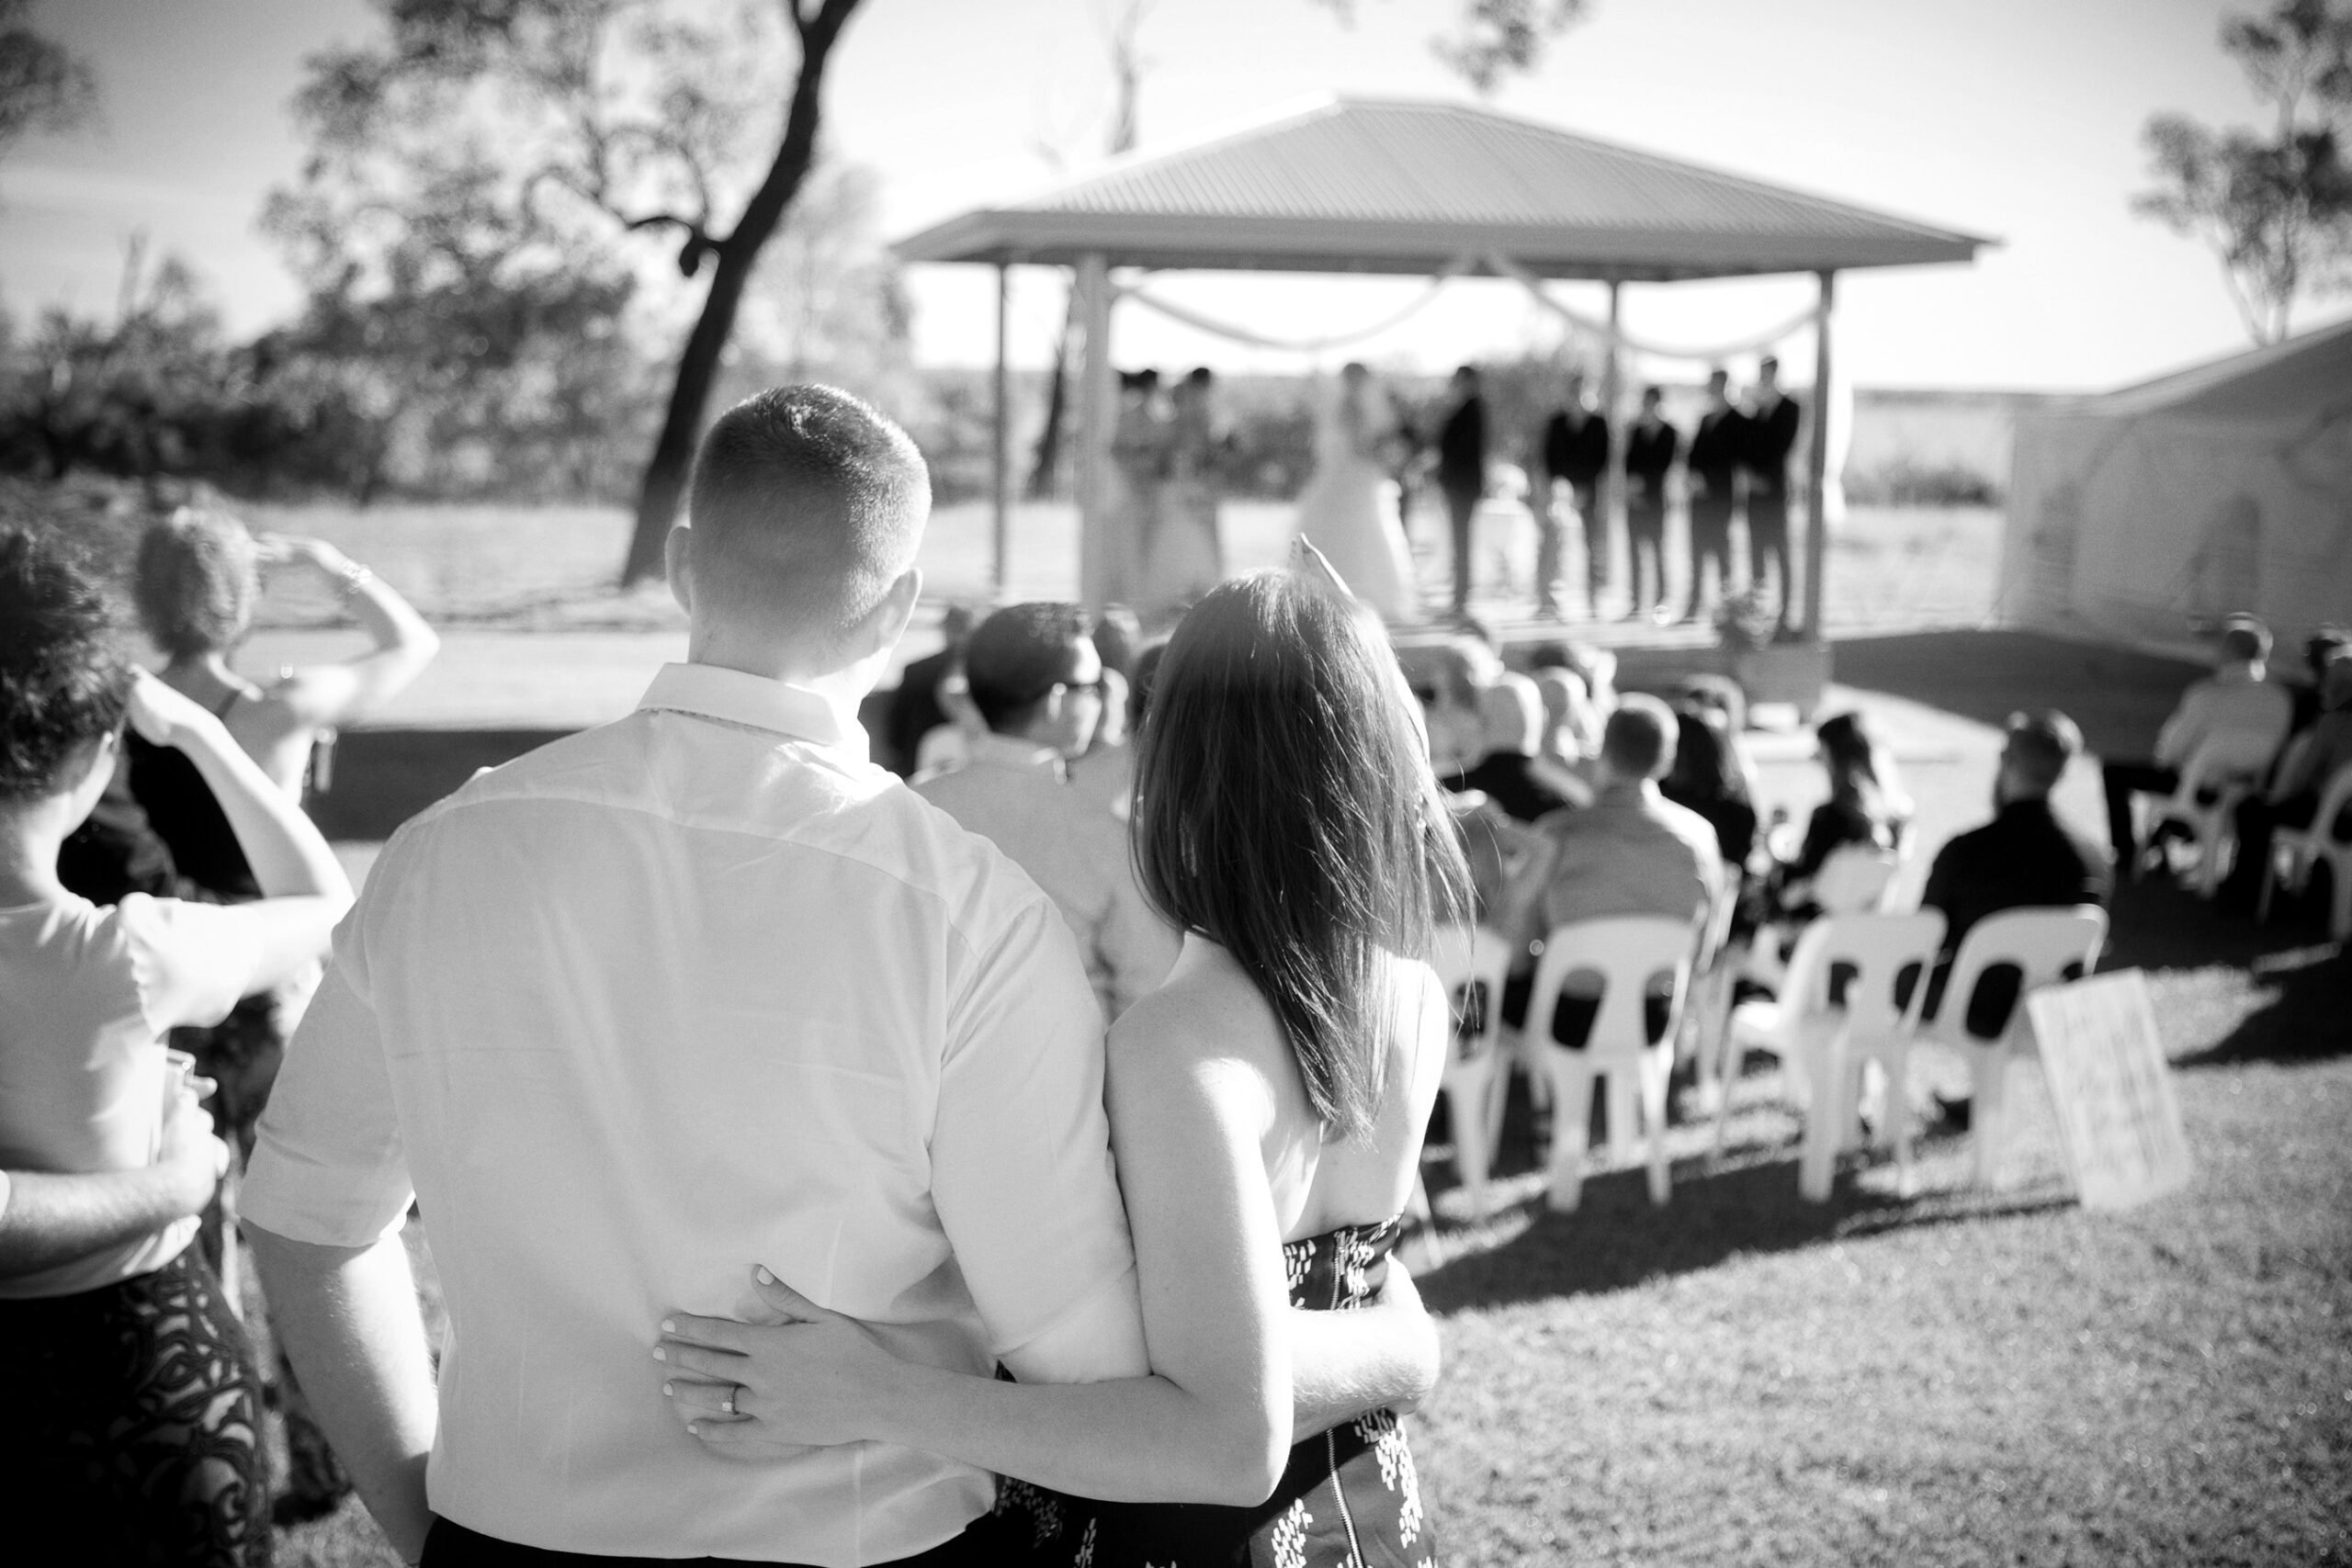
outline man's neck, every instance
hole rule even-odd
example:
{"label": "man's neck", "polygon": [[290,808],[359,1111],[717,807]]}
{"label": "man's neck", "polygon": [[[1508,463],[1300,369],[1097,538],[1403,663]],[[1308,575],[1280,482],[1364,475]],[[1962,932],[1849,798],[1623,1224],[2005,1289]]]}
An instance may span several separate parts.
{"label": "man's neck", "polygon": [[2216,679],[2225,682],[2258,683],[2266,678],[2267,669],[2264,660],[2249,660],[2221,665],[2216,671]]}
{"label": "man's neck", "polygon": [[59,851],[69,830],[54,801],[40,800],[0,815],[0,908],[55,901],[67,894],[56,872]]}

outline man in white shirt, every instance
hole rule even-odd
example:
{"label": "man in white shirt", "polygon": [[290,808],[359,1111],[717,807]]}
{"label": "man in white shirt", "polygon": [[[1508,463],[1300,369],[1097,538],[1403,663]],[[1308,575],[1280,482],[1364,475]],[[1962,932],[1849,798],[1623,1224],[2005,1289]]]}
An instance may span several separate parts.
{"label": "man in white shirt", "polygon": [[2267,680],[2267,660],[2272,640],[2268,627],[2254,616],[2237,614],[2227,620],[2216,658],[2214,675],[2189,685],[2158,735],[2154,761],[2108,761],[2101,767],[2117,875],[2135,875],[2140,859],[2132,801],[2139,793],[2168,793],[2178,787],[2182,770],[2207,741],[2224,735],[2247,737],[2249,752],[2273,759],[2288,737],[2293,716],[2292,696],[2286,688]]}
{"label": "man in white shirt", "polygon": [[1065,783],[1065,763],[1087,751],[1102,715],[1103,671],[1085,611],[1076,604],[1032,602],[998,610],[976,630],[966,650],[968,693],[989,727],[962,767],[920,783],[917,792],[1005,852],[1049,894],[1068,922],[1106,1020],[1113,1020],[1163,979],[1181,948],[1180,935],[1151,909],[1135,879],[1125,825]]}
{"label": "man in white shirt", "polygon": [[[1132,1257],[1106,1140],[1100,1016],[1066,926],[1028,875],[870,762],[854,713],[886,666],[920,592],[913,559],[930,500],[923,461],[903,432],[846,393],[797,386],[752,397],[717,421],[696,463],[690,517],[668,540],[670,580],[691,624],[687,663],[663,667],[634,714],[484,773],[400,829],[375,867],[262,1118],[243,1211],[275,1324],[339,1454],[401,1556],[437,1565],[695,1558],[938,1568],[989,1561],[993,1476],[916,1450],[865,1443],[733,1462],[685,1432],[652,1373],[656,1323],[669,1310],[758,1318],[754,1259],[809,1298],[868,1322],[904,1356],[1044,1382],[1139,1376],[1146,1369]],[[1343,1366],[1300,1348],[1302,1408],[1351,1377],[1372,1404],[1419,1395],[1434,1374],[1434,1344],[1418,1368],[1370,1348]],[[413,1196],[427,1222],[450,1323],[435,1383],[399,1229]]]}

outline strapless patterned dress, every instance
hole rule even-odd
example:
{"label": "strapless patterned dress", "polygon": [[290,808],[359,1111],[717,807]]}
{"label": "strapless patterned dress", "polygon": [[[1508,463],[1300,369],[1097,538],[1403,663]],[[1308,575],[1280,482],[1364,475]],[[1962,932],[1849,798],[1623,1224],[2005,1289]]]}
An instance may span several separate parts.
{"label": "strapless patterned dress", "polygon": [[[1008,1478],[1001,1485],[997,1511],[1012,1540],[1032,1548],[1031,1562],[1057,1568],[1433,1568],[1439,1559],[1403,1425],[1395,1413],[1382,1409],[1297,1444],[1272,1496],[1257,1506],[1108,1503],[1075,1498]],[[1401,1216],[1378,1224],[1345,1227],[1283,1246],[1290,1304],[1300,1309],[1342,1311],[1368,1305],[1378,1296],[1389,1255],[1402,1233]]]}

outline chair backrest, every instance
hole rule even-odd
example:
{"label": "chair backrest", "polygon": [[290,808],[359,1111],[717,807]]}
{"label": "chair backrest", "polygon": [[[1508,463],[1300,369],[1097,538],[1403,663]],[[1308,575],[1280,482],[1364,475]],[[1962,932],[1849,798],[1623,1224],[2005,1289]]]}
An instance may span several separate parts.
{"label": "chair backrest", "polygon": [[[2088,974],[2102,948],[2109,923],[2105,911],[2094,904],[2065,908],[2026,908],[2006,910],[1985,917],[1968,931],[1955,955],[1935,1021],[1935,1034],[1951,1043],[1989,1043],[2017,1028],[2026,992],[2066,979],[2070,967]],[[1999,1035],[1977,1037],[1966,1026],[1969,1005],[1978,983],[1987,970],[2005,964],[2018,968],[2017,998]]]}
{"label": "chair backrest", "polygon": [[1500,1001],[1511,955],[1508,940],[1487,927],[1452,924],[1440,927],[1433,935],[1430,962],[1448,994],[1453,1012],[1453,1060],[1473,1060],[1491,1045],[1498,1030]]}
{"label": "chair backrest", "polygon": [[1696,953],[1698,967],[1702,972],[1712,967],[1724,955],[1738,909],[1741,886],[1741,869],[1736,864],[1725,861],[1723,868],[1724,887],[1700,928],[1700,944]]}
{"label": "chair backrest", "polygon": [[2348,824],[2340,835],[2335,826],[2352,808],[2352,761],[2337,768],[2322,786],[2317,808],[2312,819],[2309,830],[2314,842],[2352,849],[2352,824]]}
{"label": "chair backrest", "polygon": [[[1839,1010],[1858,1034],[1875,1035],[1916,1026],[1923,1004],[1928,976],[1940,943],[1946,922],[1941,911],[1929,909],[1905,914],[1864,913],[1824,916],[1805,927],[1791,957],[1781,991],[1781,1006],[1803,1017]],[[1917,965],[1918,976],[1905,1002],[1898,1002],[1894,991],[1903,970]],[[1833,1000],[1833,981],[1843,976],[1840,1000]]]}
{"label": "chair backrest", "polygon": [[[1527,1026],[1547,1040],[1559,997],[1569,976],[1582,971],[1599,972],[1603,987],[1600,1009],[1584,1048],[1592,1057],[1637,1055],[1653,1045],[1670,1049],[1680,1023],[1680,1013],[1701,937],[1695,921],[1656,916],[1626,916],[1581,921],[1556,927],[1547,935],[1532,989]],[[1652,980],[1662,974],[1672,977],[1664,1032],[1654,1043],[1647,1031],[1645,1003]]]}
{"label": "chair backrest", "polygon": [[1877,909],[1901,871],[1902,858],[1897,851],[1863,843],[1841,844],[1826,855],[1813,880],[1813,897],[1824,911],[1833,915],[1868,912]]}
{"label": "chair backrest", "polygon": [[2246,787],[2267,772],[2279,749],[2278,738],[2250,730],[2224,730],[2210,736],[2200,742],[2180,772],[2179,782],[2171,801],[2175,807],[2199,813],[2212,809],[2228,789]]}

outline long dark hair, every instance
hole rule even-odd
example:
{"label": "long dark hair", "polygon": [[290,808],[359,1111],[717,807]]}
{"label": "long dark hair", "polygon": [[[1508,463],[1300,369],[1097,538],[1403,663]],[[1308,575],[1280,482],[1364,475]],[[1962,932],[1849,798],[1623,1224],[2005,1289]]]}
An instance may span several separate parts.
{"label": "long dark hair", "polygon": [[1467,874],[1392,651],[1379,629],[1329,587],[1292,572],[1263,572],[1220,585],[1191,608],[1166,646],[1139,738],[1132,845],[1140,886],[1166,919],[1226,947],[1257,985],[1286,1033],[1310,1100],[1329,1133],[1349,1138],[1368,1134],[1382,1098],[1390,1013],[1383,1005],[1382,952],[1424,958],[1436,919],[1465,918]]}

